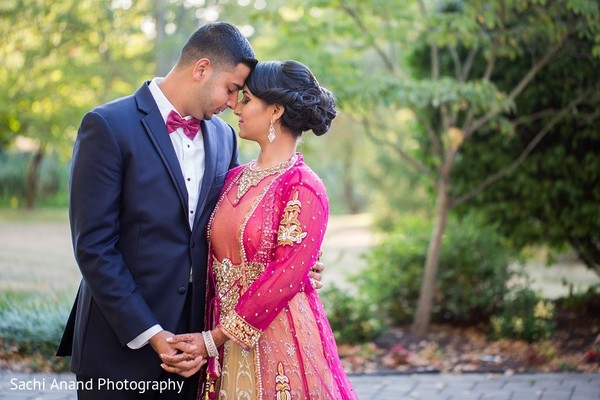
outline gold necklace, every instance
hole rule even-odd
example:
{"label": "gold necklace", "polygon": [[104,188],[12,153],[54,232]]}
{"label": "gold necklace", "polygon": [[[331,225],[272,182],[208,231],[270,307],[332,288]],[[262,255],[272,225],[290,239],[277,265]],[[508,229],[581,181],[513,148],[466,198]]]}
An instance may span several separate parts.
{"label": "gold necklace", "polygon": [[295,153],[290,159],[267,168],[263,169],[256,168],[256,160],[251,161],[243,170],[238,181],[238,185],[236,199],[235,203],[237,204],[244,195],[251,187],[256,186],[266,177],[277,173],[288,168],[296,162],[297,157]]}

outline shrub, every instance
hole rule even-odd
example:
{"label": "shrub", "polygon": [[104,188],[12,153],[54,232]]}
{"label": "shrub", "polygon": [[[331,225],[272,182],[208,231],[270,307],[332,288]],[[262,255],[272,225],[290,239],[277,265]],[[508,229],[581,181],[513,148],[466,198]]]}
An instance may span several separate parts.
{"label": "shrub", "polygon": [[29,358],[37,363],[41,357],[54,365],[53,369],[62,370],[66,367],[66,361],[53,358],[62,335],[69,311],[69,303],[64,298],[46,299],[21,293],[7,292],[0,297],[0,336],[4,353],[12,354],[16,353],[21,357]]}
{"label": "shrub", "polygon": [[358,286],[358,293],[363,293],[376,308],[376,314],[393,325],[401,325],[411,321],[415,312],[422,276],[429,233],[427,225],[423,225],[420,218],[410,217],[404,219],[404,229],[396,229],[389,233],[386,238],[373,248],[367,256],[367,266],[357,275],[349,279]]}
{"label": "shrub", "polygon": [[514,287],[507,295],[503,305],[502,311],[490,318],[490,335],[492,339],[509,338],[515,338],[525,340],[529,342],[536,342],[540,340],[549,338],[554,331],[554,304],[549,300],[542,299],[540,295],[533,290],[525,287]]}
{"label": "shrub", "polygon": [[[467,217],[461,220],[450,218],[444,238],[440,258],[432,320],[438,322],[471,323],[485,321],[500,308],[506,289],[506,284],[511,276],[509,266],[513,253],[504,246],[502,240],[496,233],[493,227],[481,225],[476,217]],[[351,279],[357,284],[360,293],[364,293],[372,304],[377,305],[377,313],[397,325],[407,324],[413,320],[422,280],[423,270],[431,227],[420,218],[408,217],[403,220],[402,225],[387,236],[367,257],[368,265],[360,274]]]}
{"label": "shrub", "polygon": [[438,276],[438,285],[441,295],[436,307],[437,321],[451,321],[457,323],[473,323],[485,321],[500,308],[507,289],[507,283],[512,277],[510,263],[517,257],[516,253],[507,248],[504,244],[504,239],[496,232],[495,227],[483,224],[480,220],[471,215],[461,221],[451,221],[443,245],[440,261]]}
{"label": "shrub", "polygon": [[365,343],[373,340],[383,332],[384,324],[374,313],[374,307],[367,301],[359,296],[353,296],[346,291],[334,285],[322,290],[319,294],[323,302],[332,329],[336,340],[340,343]]}
{"label": "shrub", "polygon": [[559,309],[575,312],[580,315],[599,315],[600,311],[600,285],[587,287],[587,290],[574,292],[571,286],[568,296],[557,299],[556,304]]}

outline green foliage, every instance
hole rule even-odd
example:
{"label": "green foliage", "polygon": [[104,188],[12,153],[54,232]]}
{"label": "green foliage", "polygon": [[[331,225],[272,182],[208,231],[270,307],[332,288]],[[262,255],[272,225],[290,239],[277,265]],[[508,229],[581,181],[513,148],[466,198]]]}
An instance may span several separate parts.
{"label": "green foliage", "polygon": [[[5,148],[16,148],[20,139],[27,138],[28,144],[38,155],[28,168],[32,171],[27,177],[27,206],[32,207],[36,189],[44,195],[46,182],[37,185],[36,163],[46,156],[58,154],[63,162],[69,158],[77,127],[84,113],[96,105],[131,93],[154,69],[151,51],[153,40],[140,29],[150,13],[151,3],[147,1],[125,2],[113,2],[86,0],[66,0],[58,2],[13,0],[3,2],[0,8],[0,58],[3,68],[0,78],[0,147]],[[63,191],[62,196],[55,197],[48,202],[60,206],[66,199]]]}
{"label": "green foliage", "polygon": [[[505,247],[503,242],[490,225],[482,226],[480,219],[469,217],[462,220],[451,219],[443,241],[443,247],[441,252],[433,313],[433,319],[440,322],[463,323],[474,323],[484,321],[496,312],[501,305],[506,289],[506,285],[512,274],[508,266],[513,259],[513,253]],[[413,318],[420,289],[430,230],[430,226],[417,217],[406,217],[392,233],[376,246],[368,257],[368,267],[352,280],[358,285],[358,291],[365,294],[371,303],[378,305],[377,313],[395,325],[407,324]]]}
{"label": "green foliage", "polygon": [[[401,8],[392,0],[344,1],[303,0],[270,2],[268,10],[253,17],[263,22],[257,41],[268,53],[280,58],[297,58],[311,66],[321,81],[326,83],[339,97],[341,108],[360,123],[353,129],[366,131],[379,150],[375,166],[369,158],[352,163],[367,173],[359,177],[370,179],[373,191],[383,193],[371,206],[389,226],[398,217],[398,192],[424,185],[434,193],[441,166],[450,158],[478,176],[469,184],[476,185],[498,169],[481,169],[479,163],[497,156],[510,163],[519,153],[503,158],[498,149],[498,141],[487,135],[471,159],[461,154],[482,127],[490,127],[495,136],[513,137],[523,115],[543,112],[549,107],[539,102],[525,109],[517,94],[528,85],[527,78],[540,72],[531,68],[549,54],[551,59],[563,59],[563,53],[551,54],[550,50],[559,47],[574,52],[585,62],[600,49],[600,14],[596,0],[524,1],[509,2],[493,1],[448,1],[430,2],[404,1]],[[410,156],[428,168],[428,174],[420,169],[421,179],[398,175],[397,171],[417,164],[405,162]],[[475,135],[464,136],[465,143],[452,143],[448,136],[449,128],[458,127],[462,133],[477,125]],[[558,83],[578,74],[567,74],[561,77],[534,79],[533,84]],[[419,52],[428,56],[414,68],[409,67],[412,57]],[[465,193],[462,185],[452,186],[451,199]],[[413,179],[408,189],[402,182],[395,188],[389,182]],[[409,117],[398,120],[394,115],[406,109]],[[596,166],[589,166],[588,173],[595,177]],[[447,157],[454,146],[457,151],[456,157]],[[564,99],[571,100],[576,94],[569,91]],[[579,41],[589,42],[589,47],[581,48]],[[548,96],[562,96],[561,92],[552,92]],[[399,148],[408,157],[399,156]],[[524,68],[511,68],[514,63]],[[528,144],[520,142],[521,150]],[[431,57],[436,54],[437,64]]]}
{"label": "green foliage", "polygon": [[26,174],[28,160],[23,153],[10,155],[4,152],[0,152],[0,200],[3,205],[12,204],[18,205],[19,199],[23,199],[25,194],[25,172]]}
{"label": "green foliage", "polygon": [[390,325],[402,325],[408,323],[413,317],[419,292],[430,227],[419,217],[405,217],[400,225],[380,243],[374,247],[367,257],[367,265],[359,275],[352,277],[351,281],[357,285],[359,293],[363,293],[372,304],[376,305],[378,315]]}
{"label": "green foliage", "polygon": [[509,292],[503,302],[502,311],[494,316],[490,319],[490,337],[494,339],[507,338],[515,338],[533,342],[549,338],[554,331],[554,304],[549,300],[545,300],[537,293],[529,288],[517,286]]}
{"label": "green foliage", "polygon": [[353,295],[347,291],[333,285],[322,290],[319,295],[323,302],[328,318],[330,324],[337,342],[340,343],[364,343],[372,341],[380,335],[384,331],[385,326],[382,320],[378,318],[374,311],[375,306],[359,294]]}
{"label": "green foliage", "polygon": [[12,1],[4,4],[0,12],[0,29],[3,39],[0,49],[0,56],[4,61],[3,73],[0,77],[0,137],[20,135],[35,139],[43,150],[57,150],[66,156],[69,152],[76,127],[85,111],[95,105],[117,96],[127,94],[139,84],[141,73],[151,71],[149,39],[139,29],[144,14],[137,14],[145,2],[136,2],[126,13],[121,9],[108,7],[106,2],[72,0],[53,2],[34,0],[24,5],[22,1]]}
{"label": "green foliage", "polygon": [[[31,153],[15,152],[5,152],[0,149],[0,207],[20,208],[25,202],[25,191],[27,168],[33,155]],[[65,207],[68,203],[68,190],[67,186],[68,180],[69,166],[55,154],[43,159],[40,170],[36,196],[38,205],[42,206],[59,207]]]}
{"label": "green foliage", "polygon": [[53,367],[59,370],[66,368],[66,362],[53,358],[61,338],[70,308],[69,303],[65,298],[46,299],[31,294],[12,292],[1,293],[0,300],[0,341],[4,351],[17,352],[20,356],[29,358],[34,361],[39,359],[54,360]]}
{"label": "green foliage", "polygon": [[450,321],[470,323],[484,320],[491,314],[496,311],[501,302],[506,290],[506,285],[513,275],[509,267],[510,262],[515,261],[516,254],[508,249],[502,239],[497,233],[493,225],[485,224],[479,219],[469,216],[457,223],[451,222],[446,234],[440,260],[438,278],[440,285],[441,298],[438,306],[440,317]]}
{"label": "green foliage", "polygon": [[[600,147],[600,131],[597,126],[600,119],[600,90],[592,90],[581,103],[562,119],[551,126],[551,130],[520,167],[481,193],[470,202],[460,208],[459,213],[476,210],[498,225],[500,232],[517,247],[533,245],[547,245],[558,250],[571,246],[586,265],[600,275],[600,250],[599,245],[600,215],[600,161],[596,149]],[[454,191],[466,193],[488,176],[510,165],[536,136],[550,125],[558,112],[586,90],[599,85],[600,59],[591,57],[592,42],[579,40],[572,43],[572,47],[566,48],[545,68],[516,101],[516,108],[521,116],[516,121],[514,135],[499,134],[498,129],[492,126],[477,133],[463,148],[463,157],[456,163]],[[501,64],[501,71],[495,79],[500,87],[508,88],[514,85],[529,66],[525,59]]]}
{"label": "green foliage", "polygon": [[600,315],[600,286],[596,285],[597,286],[590,286],[587,290],[579,292],[573,292],[572,289],[568,295],[557,300],[556,303],[557,309],[575,313],[578,315]]}

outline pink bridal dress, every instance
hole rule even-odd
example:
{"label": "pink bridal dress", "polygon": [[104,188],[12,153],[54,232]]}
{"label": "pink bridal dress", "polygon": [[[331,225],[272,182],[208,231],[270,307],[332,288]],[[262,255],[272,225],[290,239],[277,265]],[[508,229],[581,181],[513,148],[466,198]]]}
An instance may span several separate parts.
{"label": "pink bridal dress", "polygon": [[235,399],[328,399],[358,399],[342,367],[333,334],[317,292],[310,283],[309,271],[316,261],[326,229],[329,207],[326,191],[320,179],[304,162],[301,154],[297,153],[289,161],[264,170],[257,170],[253,162],[233,169],[228,173],[223,191],[208,226],[210,251],[209,274],[209,310],[211,326],[219,325],[230,339],[220,350],[220,375],[207,380],[202,398]]}

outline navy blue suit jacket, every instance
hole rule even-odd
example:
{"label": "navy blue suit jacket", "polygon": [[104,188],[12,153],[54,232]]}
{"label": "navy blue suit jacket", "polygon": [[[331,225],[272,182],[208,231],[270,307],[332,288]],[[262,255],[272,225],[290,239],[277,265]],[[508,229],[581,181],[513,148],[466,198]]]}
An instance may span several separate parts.
{"label": "navy blue suit jacket", "polygon": [[194,226],[190,229],[188,219],[188,196],[183,176],[163,119],[146,82],[135,94],[98,107],[86,114],[81,123],[75,143],[71,170],[70,219],[75,256],[83,277],[74,306],[56,355],[72,355],[72,371],[83,376],[122,379],[155,379],[161,373],[160,360],[149,344],[138,350],[130,350],[126,344],[156,323],[175,334],[183,310],[191,267],[193,271],[192,331],[202,331],[204,321],[207,248],[205,227],[222,188],[227,171],[237,164],[236,136],[233,129],[217,117],[201,122],[205,151],[205,167]]}

